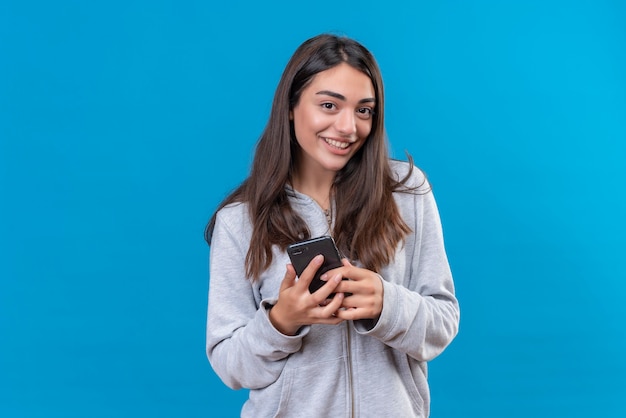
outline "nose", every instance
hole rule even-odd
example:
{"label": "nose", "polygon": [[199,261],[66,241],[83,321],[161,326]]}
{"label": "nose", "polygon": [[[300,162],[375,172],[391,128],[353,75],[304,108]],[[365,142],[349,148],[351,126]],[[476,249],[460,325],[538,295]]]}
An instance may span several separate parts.
{"label": "nose", "polygon": [[335,126],[338,132],[343,135],[348,136],[354,135],[356,132],[356,121],[355,112],[349,109],[343,109],[337,116]]}

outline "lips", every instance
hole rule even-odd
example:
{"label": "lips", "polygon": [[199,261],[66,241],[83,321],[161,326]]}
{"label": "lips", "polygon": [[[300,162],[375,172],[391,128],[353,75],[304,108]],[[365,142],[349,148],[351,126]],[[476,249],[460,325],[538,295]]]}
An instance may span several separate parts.
{"label": "lips", "polygon": [[350,142],[334,140],[334,139],[323,137],[322,139],[329,145],[335,148],[342,150],[348,148],[352,143]]}

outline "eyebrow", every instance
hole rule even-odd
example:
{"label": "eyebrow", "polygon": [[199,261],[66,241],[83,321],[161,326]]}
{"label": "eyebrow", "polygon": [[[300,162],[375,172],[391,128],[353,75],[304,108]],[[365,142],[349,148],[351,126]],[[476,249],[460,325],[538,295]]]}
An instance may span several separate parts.
{"label": "eyebrow", "polygon": [[[339,100],[345,101],[347,100],[345,96],[339,93],[327,90],[323,90],[316,93],[318,95],[327,95],[335,98]],[[358,104],[359,103],[375,103],[375,98],[366,98],[359,100]]]}

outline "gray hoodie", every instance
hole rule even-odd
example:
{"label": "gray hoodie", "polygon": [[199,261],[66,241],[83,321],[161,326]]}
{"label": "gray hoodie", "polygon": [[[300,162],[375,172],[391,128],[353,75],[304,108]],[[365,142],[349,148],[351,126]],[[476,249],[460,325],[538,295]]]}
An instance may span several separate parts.
{"label": "gray hoodie", "polygon": [[[288,259],[287,253],[274,247],[272,264],[254,284],[246,277],[244,265],[252,230],[246,204],[232,204],[219,211],[211,243],[210,262],[210,279],[207,326],[207,355],[214,370],[226,385],[234,389],[249,388],[251,393],[241,412],[241,417],[428,417],[430,398],[427,380],[427,362],[441,353],[457,334],[459,321],[459,308],[444,245],[441,224],[433,195],[424,183],[421,193],[393,193],[403,219],[413,231],[397,250],[394,261],[379,271],[383,279],[383,310],[377,322],[369,320],[350,321],[335,325],[314,325],[302,327],[296,336],[287,336],[274,329],[268,317],[268,309],[276,302]],[[290,200],[292,207],[307,224],[313,237],[330,234],[322,207],[306,195],[294,192]],[[391,161],[391,168],[402,179],[409,169],[408,163]],[[423,173],[415,168],[408,186],[418,186],[425,182]]]}

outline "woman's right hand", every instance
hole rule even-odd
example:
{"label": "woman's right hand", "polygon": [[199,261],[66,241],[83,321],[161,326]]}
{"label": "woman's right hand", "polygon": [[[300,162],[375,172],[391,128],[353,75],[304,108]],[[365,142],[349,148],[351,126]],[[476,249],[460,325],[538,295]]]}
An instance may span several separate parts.
{"label": "woman's right hand", "polygon": [[313,324],[329,324],[334,325],[344,321],[334,316],[335,312],[340,308],[344,297],[343,293],[337,293],[328,303],[327,299],[341,281],[342,277],[340,273],[330,273],[330,279],[323,286],[313,293],[309,293],[309,286],[316,272],[323,263],[323,255],[318,255],[311,261],[296,282],[296,272],[291,264],[287,265],[286,273],[280,287],[278,300],[269,312],[269,319],[277,330],[286,335],[295,335],[302,326]]}

